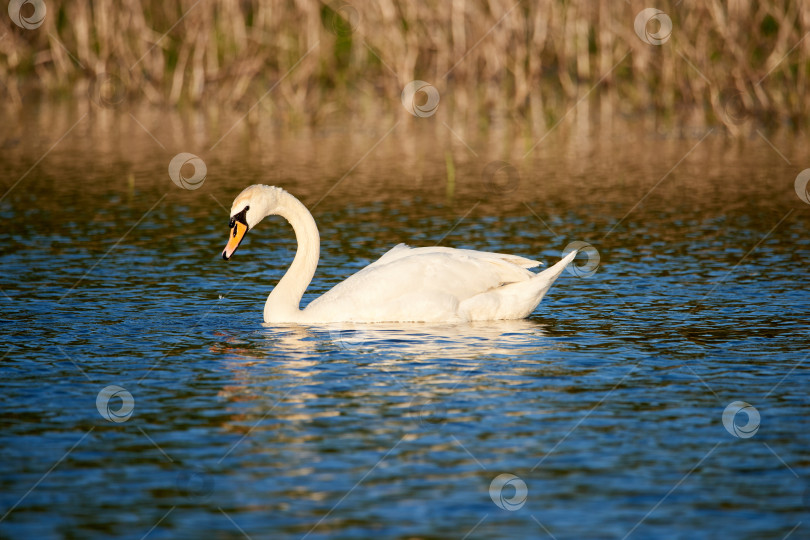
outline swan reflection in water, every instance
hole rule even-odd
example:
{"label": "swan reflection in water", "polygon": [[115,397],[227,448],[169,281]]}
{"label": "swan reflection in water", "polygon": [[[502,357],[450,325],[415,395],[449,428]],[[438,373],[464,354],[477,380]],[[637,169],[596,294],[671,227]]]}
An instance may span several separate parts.
{"label": "swan reflection in water", "polygon": [[[537,355],[555,350],[559,344],[546,340],[544,323],[529,319],[517,320],[443,324],[421,323],[386,323],[368,324],[336,323],[324,326],[306,326],[294,324],[265,324],[258,332],[262,339],[232,335],[217,344],[233,376],[232,383],[220,389],[219,398],[235,403],[256,402],[256,408],[245,408],[243,403],[233,409],[229,429],[244,434],[272,408],[272,418],[285,421],[308,420],[338,415],[339,411],[311,406],[329,393],[331,376],[355,376],[358,369],[376,371],[375,385],[352,385],[348,391],[357,399],[379,397],[383,392],[387,399],[398,399],[405,415],[423,416],[423,409],[433,402],[437,392],[467,391],[472,387],[487,385],[490,363],[506,360],[499,372],[502,376],[538,369]],[[331,362],[335,372],[318,369]],[[381,391],[380,383],[387,384]]]}
{"label": "swan reflection in water", "polygon": [[380,323],[370,324],[348,323],[333,323],[321,326],[312,326],[265,324],[266,338],[290,354],[324,352],[324,343],[329,343],[333,349],[351,351],[361,355],[382,351],[389,353],[383,356],[399,355],[410,360],[450,358],[461,359],[477,359],[484,356],[501,355],[512,355],[544,335],[544,324],[528,319],[497,321],[483,321],[463,323]]}

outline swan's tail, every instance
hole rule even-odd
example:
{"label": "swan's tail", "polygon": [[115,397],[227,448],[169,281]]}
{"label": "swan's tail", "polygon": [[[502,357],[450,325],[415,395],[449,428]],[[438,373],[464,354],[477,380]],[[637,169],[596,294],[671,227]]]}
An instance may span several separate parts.
{"label": "swan's tail", "polygon": [[[534,277],[529,280],[539,286],[542,290],[542,294],[544,294],[562,273],[569,264],[573,261],[579,250],[574,250],[558,262],[549,268],[539,273]],[[542,297],[542,295],[538,300],[538,304]]]}
{"label": "swan's tail", "polygon": [[519,319],[528,316],[539,304],[546,293],[568,265],[572,262],[577,255],[577,251],[573,251],[551,267],[541,272],[527,280],[509,284],[477,295],[462,302],[459,306],[459,313],[469,320]]}

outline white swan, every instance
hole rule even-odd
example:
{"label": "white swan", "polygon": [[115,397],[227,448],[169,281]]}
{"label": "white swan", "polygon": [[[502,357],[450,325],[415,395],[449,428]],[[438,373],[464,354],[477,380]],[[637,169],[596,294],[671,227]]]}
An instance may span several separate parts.
{"label": "white swan", "polygon": [[230,214],[230,237],[221,255],[226,261],[233,255],[247,232],[268,215],[281,215],[292,225],[299,246],[291,266],[267,298],[264,309],[264,321],[268,323],[403,322],[453,322],[525,318],[534,310],[553,283],[576,255],[575,250],[550,268],[537,274],[527,270],[541,264],[536,261],[513,255],[440,247],[411,248],[404,244],[397,245],[379,259],[337,285],[301,310],[299,306],[304,292],[313,278],[320,252],[318,229],[312,215],[300,201],[282,189],[274,186],[254,185],[242,191],[235,199]]}

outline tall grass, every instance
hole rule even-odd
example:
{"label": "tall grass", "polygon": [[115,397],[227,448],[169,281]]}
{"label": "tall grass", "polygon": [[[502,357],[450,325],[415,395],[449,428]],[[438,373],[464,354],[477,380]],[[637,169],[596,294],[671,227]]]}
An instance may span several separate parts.
{"label": "tall grass", "polygon": [[598,98],[603,114],[654,114],[726,125],[732,132],[767,123],[807,127],[810,62],[810,3],[803,0],[754,1],[748,0],[654,1],[655,6],[671,17],[674,30],[663,45],[646,44],[634,32],[635,15],[652,4],[646,0],[361,0],[325,4],[310,0],[46,0],[47,15],[41,27],[29,31],[18,27],[4,13],[0,30],[0,88],[5,104],[18,107],[32,93],[72,95],[108,106],[140,99],[159,105],[210,103],[248,109],[258,102],[282,121],[321,121],[335,114],[373,114],[397,101],[404,85],[417,78],[431,83],[440,91],[443,106],[458,114],[481,118],[506,117],[545,126],[554,124],[579,100]]}

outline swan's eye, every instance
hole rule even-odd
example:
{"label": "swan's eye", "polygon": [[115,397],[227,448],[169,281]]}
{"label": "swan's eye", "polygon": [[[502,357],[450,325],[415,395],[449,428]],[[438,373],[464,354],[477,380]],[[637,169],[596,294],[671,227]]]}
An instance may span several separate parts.
{"label": "swan's eye", "polygon": [[234,215],[230,219],[229,225],[232,229],[236,224],[237,222],[241,223],[247,227],[247,221],[246,214],[250,207],[246,206],[242,211]]}

